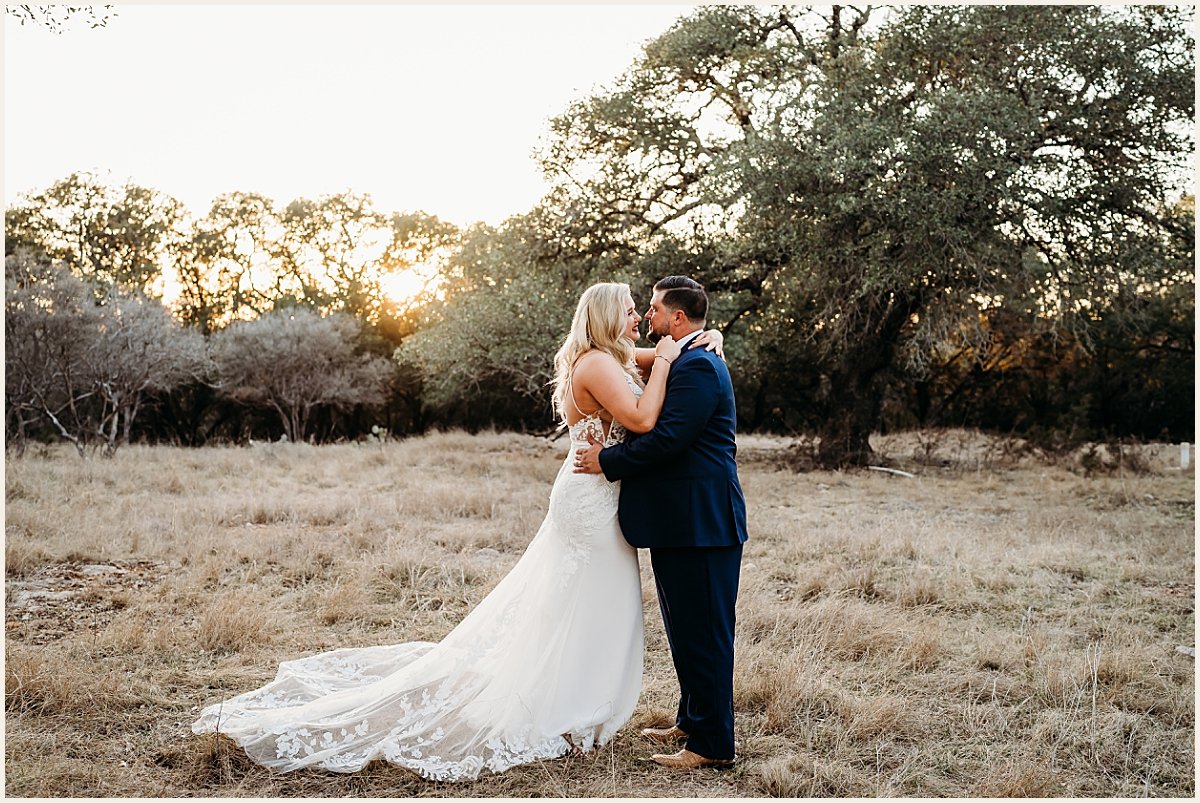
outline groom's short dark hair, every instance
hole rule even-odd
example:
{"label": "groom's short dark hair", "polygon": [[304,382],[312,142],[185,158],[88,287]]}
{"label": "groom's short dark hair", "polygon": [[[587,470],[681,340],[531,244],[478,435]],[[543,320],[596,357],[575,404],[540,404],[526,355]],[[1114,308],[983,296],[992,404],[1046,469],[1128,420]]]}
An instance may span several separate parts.
{"label": "groom's short dark hair", "polygon": [[668,276],[658,281],[654,286],[654,290],[663,291],[662,302],[667,308],[683,311],[686,317],[693,323],[702,323],[706,321],[708,306],[708,297],[702,285],[694,280],[684,276]]}

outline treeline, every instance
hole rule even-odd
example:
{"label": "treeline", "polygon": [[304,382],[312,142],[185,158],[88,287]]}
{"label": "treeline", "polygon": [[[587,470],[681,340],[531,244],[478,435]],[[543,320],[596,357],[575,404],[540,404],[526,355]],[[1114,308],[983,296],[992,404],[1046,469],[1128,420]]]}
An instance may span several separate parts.
{"label": "treeline", "polygon": [[[381,213],[367,197],[348,193],[281,205],[261,195],[231,192],[200,218],[158,191],[77,174],[22,199],[6,213],[6,430],[10,444],[55,437],[110,451],[129,438],[190,444],[286,437],[315,441],[413,433],[444,426],[553,429],[548,389],[552,356],[582,289],[593,281],[628,281],[642,305],[656,277],[692,274],[711,291],[710,324],[724,331],[743,430],[817,434],[824,465],[864,464],[872,431],[919,426],[969,426],[1056,443],[1105,438],[1194,440],[1194,200],[1181,195],[1194,145],[1194,60],[1190,9],[1177,7],[933,7],[804,9],[714,6],[694,10],[656,40],[613,86],[579,102],[553,121],[539,157],[552,189],[534,208],[499,225],[458,229],[425,213]],[[395,293],[401,281],[426,283],[412,293]]]}
{"label": "treeline", "polygon": [[[378,254],[343,255],[334,263],[283,259],[264,232],[290,232],[259,220],[259,230],[228,226],[217,241],[245,251],[215,257],[214,217],[253,197],[256,210],[274,210],[262,196],[231,195],[217,201],[212,215],[181,229],[185,210],[167,227],[129,199],[164,198],[145,188],[103,186],[95,177],[77,173],[10,210],[6,244],[6,436],[19,449],[30,439],[71,441],[83,454],[97,448],[108,454],[130,439],[191,445],[252,439],[325,441],[417,433],[432,427],[552,429],[549,399],[550,359],[583,286],[602,277],[580,277],[574,283],[539,281],[526,267],[537,262],[530,218],[515,218],[503,227],[458,231],[425,215],[379,217],[367,198],[341,196],[284,207],[354,209],[397,235]],[[1194,302],[1189,286],[1179,285],[1137,299],[1138,310],[1107,309],[1098,317],[1086,337],[997,310],[979,318],[987,333],[983,347],[948,342],[926,365],[896,376],[888,386],[880,427],[969,426],[1060,443],[1099,438],[1193,440]],[[819,372],[765,373],[752,333],[729,326],[727,306],[716,296],[712,325],[725,329],[743,430],[791,434],[814,431],[840,401],[828,398]],[[440,248],[440,280],[404,301],[383,292],[389,276],[409,270]],[[329,238],[366,225],[331,215],[305,232],[322,244],[310,253],[330,255]],[[643,302],[663,266],[620,274]],[[169,309],[161,295],[190,270],[207,280],[177,289]],[[89,188],[88,203],[72,207],[61,202],[66,188]],[[785,356],[797,365],[816,364],[798,339]],[[197,272],[197,248],[208,249],[209,268]],[[330,263],[345,272],[321,282]]]}
{"label": "treeline", "polygon": [[354,438],[373,427],[401,434],[422,429],[419,380],[393,360],[394,349],[417,326],[422,292],[400,302],[385,293],[388,277],[422,278],[426,264],[458,235],[454,228],[425,215],[381,215],[366,197],[346,194],[279,207],[261,195],[235,193],[219,198],[205,217],[195,219],[173,198],[137,185],[113,186],[93,175],[78,172],[9,208],[6,218],[6,431],[9,443],[20,447],[30,438],[64,438],[84,453],[100,447],[109,455],[121,444],[137,438],[188,444],[285,436],[296,441]]}

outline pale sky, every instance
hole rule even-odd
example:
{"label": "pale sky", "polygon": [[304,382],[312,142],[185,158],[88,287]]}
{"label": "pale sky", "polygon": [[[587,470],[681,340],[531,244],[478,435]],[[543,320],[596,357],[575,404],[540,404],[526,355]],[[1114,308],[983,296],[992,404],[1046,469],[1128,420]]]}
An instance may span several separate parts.
{"label": "pale sky", "polygon": [[546,189],[531,155],[550,118],[617,77],[639,54],[641,44],[663,32],[693,4],[647,5],[119,5],[106,28],[72,29],[60,34],[5,19],[4,188],[6,205],[23,193],[42,190],[77,170],[95,170],[170,194],[201,216],[218,194],[235,191],[261,192],[279,203],[348,190],[371,195],[380,212],[423,210],[462,226],[478,220],[494,223],[530,208]]}

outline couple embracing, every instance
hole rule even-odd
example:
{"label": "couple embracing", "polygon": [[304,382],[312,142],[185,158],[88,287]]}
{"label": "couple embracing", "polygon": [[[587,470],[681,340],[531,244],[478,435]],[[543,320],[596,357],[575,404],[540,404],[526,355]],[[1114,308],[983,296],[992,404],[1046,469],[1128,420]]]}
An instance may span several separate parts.
{"label": "couple embracing", "polygon": [[335,650],[280,664],[276,678],[266,686],[205,708],[192,729],[198,733],[219,732],[235,740],[255,762],[283,771],[311,767],[353,773],[377,758],[410,769],[431,780],[458,781],[571,752],[586,754],[607,743],[631,717],[642,687],[644,613],[636,547],[649,548],[661,612],[680,686],[680,698],[673,726],[643,730],[646,739],[668,748],[651,758],[671,770],[730,765],[734,759],[732,691],[734,619],[742,546],[746,538],[745,505],[736,470],[734,396],[717,331],[704,331],[708,302],[701,284],[675,275],[657,282],[645,318],[654,349],[634,348],[642,319],[626,284],[594,284],[581,296],[570,331],[556,357],[555,407],[571,435],[571,446],[553,485],[547,517],[514,568],[443,640]]}

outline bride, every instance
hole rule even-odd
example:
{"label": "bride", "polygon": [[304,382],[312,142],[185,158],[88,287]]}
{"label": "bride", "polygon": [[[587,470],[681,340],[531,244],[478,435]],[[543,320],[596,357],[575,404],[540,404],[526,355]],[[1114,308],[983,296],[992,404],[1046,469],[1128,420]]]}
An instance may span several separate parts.
{"label": "bride", "polygon": [[[636,550],[623,540],[617,520],[618,485],[599,476],[572,472],[574,452],[589,445],[588,435],[608,445],[623,441],[627,431],[642,433],[653,428],[663,403],[668,370],[681,349],[669,336],[653,349],[635,349],[640,319],[627,284],[601,283],[588,288],[580,298],[570,330],[555,358],[554,408],[570,431],[571,446],[551,490],[547,517],[511,572],[441,641],[340,649],[282,663],[274,680],[263,687],[206,707],[192,727],[194,733],[221,733],[235,740],[255,762],[284,772],[310,766],[350,773],[379,758],[439,781],[459,781],[572,751],[584,753],[607,743],[630,718],[640,693],[643,667],[642,595]],[[720,346],[720,336],[708,333],[697,340],[711,350]]]}

